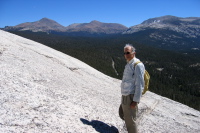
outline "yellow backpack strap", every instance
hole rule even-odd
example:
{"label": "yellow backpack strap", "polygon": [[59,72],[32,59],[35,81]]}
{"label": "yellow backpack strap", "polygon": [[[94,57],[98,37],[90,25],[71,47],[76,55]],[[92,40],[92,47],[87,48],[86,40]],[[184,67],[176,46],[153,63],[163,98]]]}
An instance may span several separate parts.
{"label": "yellow backpack strap", "polygon": [[135,67],[138,63],[141,63],[141,61],[136,62],[134,65],[134,69]]}

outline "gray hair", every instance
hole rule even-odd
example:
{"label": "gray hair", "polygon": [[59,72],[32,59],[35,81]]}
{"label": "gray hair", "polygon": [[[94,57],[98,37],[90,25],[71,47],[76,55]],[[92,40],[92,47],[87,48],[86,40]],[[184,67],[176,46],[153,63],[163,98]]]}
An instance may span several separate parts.
{"label": "gray hair", "polygon": [[126,44],[124,48],[124,49],[128,47],[132,47],[131,48],[133,54],[136,50],[135,47],[134,47],[130,44]]}

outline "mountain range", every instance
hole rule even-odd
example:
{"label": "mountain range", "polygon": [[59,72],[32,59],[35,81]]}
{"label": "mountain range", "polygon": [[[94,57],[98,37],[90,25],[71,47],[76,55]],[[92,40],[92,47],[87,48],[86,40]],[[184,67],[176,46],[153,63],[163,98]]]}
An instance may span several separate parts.
{"label": "mountain range", "polygon": [[80,32],[94,34],[115,34],[120,33],[127,29],[128,28],[120,24],[112,23],[103,23],[95,20],[90,22],[91,23],[86,23],[72,24],[66,27],[63,26],[59,24],[53,20],[46,18],[42,18],[41,20],[34,22],[23,23],[15,26],[7,26],[3,29],[9,31],[23,31],[42,32],[59,32],[74,33],[78,33]]}
{"label": "mountain range", "polygon": [[127,31],[123,32],[123,34],[131,34],[139,31],[143,31],[150,28],[153,29],[164,29],[171,30],[176,32],[180,32],[184,34],[188,37],[195,38],[198,36],[200,36],[200,17],[193,17],[183,18],[172,16],[164,16],[162,17],[152,18],[145,21],[138,25],[130,27]]}
{"label": "mountain range", "polygon": [[[54,133],[126,133],[127,132],[123,121],[119,118],[118,109],[121,101],[120,86],[121,80],[110,77],[100,72],[81,61],[77,59],[36,42],[7,32],[0,30],[0,67],[1,71],[0,86],[0,97],[1,101],[0,108],[0,133],[9,133],[13,132],[18,133],[24,132],[31,133],[45,133],[47,132]],[[144,133],[200,133],[200,112],[194,109],[149,91],[143,95],[138,106],[139,107],[137,119],[138,127],[139,132]]]}
{"label": "mountain range", "polygon": [[53,20],[46,18],[44,18],[38,21],[34,22],[23,23],[15,26],[6,26],[3,30],[12,32],[13,31],[20,31],[43,32],[47,32],[47,33],[78,36],[88,36],[105,35],[109,35],[118,34],[130,36],[137,42],[153,46],[164,49],[179,51],[183,53],[200,53],[200,17],[191,17],[183,18],[174,16],[166,15],[168,16],[163,16],[149,19],[144,21],[140,24],[133,26],[129,27],[129,28],[123,25],[115,23],[103,23],[95,20],[88,23],[80,23],[72,24],[66,27],[61,25]]}
{"label": "mountain range", "polygon": [[192,50],[193,53],[196,50],[200,51],[200,17],[193,17],[183,18],[172,16],[165,16],[161,17],[153,18],[147,20],[140,24],[129,28],[125,31],[124,30],[123,34],[131,34],[135,40],[141,43],[143,43],[155,46],[166,49],[173,50],[185,51]]}
{"label": "mountain range", "polygon": [[[129,28],[123,25],[115,23],[103,23],[95,20],[90,22],[91,23],[78,23],[72,24],[66,27],[61,25],[55,21],[48,18],[42,18],[41,20],[34,22],[30,22],[24,23],[14,26],[7,26],[2,29],[10,31],[15,30],[20,31],[24,31],[43,32],[48,32],[52,31],[57,32],[82,32],[95,33],[102,34],[100,33],[113,34],[119,33],[126,34],[132,34],[140,31],[144,31],[150,29],[164,29],[173,31],[185,34],[186,37],[191,38],[196,38],[200,36],[200,17],[190,17],[184,18],[167,15],[168,16],[164,16],[155,18],[151,18],[142,22],[141,24],[133,26]],[[152,32],[151,37],[153,38],[154,35],[154,38],[159,37],[159,35]]]}

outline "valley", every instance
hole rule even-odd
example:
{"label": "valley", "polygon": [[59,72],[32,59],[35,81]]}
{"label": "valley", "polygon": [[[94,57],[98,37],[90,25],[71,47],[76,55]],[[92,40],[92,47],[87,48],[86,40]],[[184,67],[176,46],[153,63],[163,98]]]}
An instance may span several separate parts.
{"label": "valley", "polygon": [[[145,65],[145,67],[150,74],[151,78],[150,83],[150,90],[162,96],[164,96],[192,107],[200,111],[199,105],[200,97],[200,83],[199,85],[200,78],[198,74],[200,71],[200,65],[194,65],[200,63],[200,59],[199,56],[191,54],[184,54],[180,52],[177,52],[166,50],[161,49],[143,44],[135,42],[134,36],[128,35],[115,35],[103,36],[89,37],[71,36],[67,36],[48,34],[43,33],[21,32],[12,32],[24,37],[44,44],[50,47],[60,51],[76,58],[84,62],[105,74],[118,79],[121,79],[126,62],[123,56],[123,48],[126,43],[132,43],[136,48],[136,55]],[[115,69],[113,69],[113,61],[114,63]],[[162,71],[159,69],[162,68]]]}

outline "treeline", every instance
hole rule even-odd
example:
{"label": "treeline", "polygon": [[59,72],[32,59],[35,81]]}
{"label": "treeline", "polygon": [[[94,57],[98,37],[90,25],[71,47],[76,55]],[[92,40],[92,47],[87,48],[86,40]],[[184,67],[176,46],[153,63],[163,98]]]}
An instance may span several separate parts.
{"label": "treeline", "polygon": [[[160,49],[135,42],[135,38],[130,35],[116,35],[89,37],[83,37],[58,35],[42,33],[22,32],[13,32],[13,33],[36,41],[60,51],[76,58],[84,62],[98,70],[112,77],[120,79],[122,78],[124,67],[126,63],[123,53],[124,44],[129,43],[133,44],[136,48],[136,56],[144,63],[147,70],[150,74],[151,78],[150,83],[150,90],[153,92],[166,97],[187,105],[200,111],[200,75],[199,77],[200,70],[200,66],[194,64],[200,63],[200,58],[176,52],[169,51]],[[117,75],[112,67],[112,59],[115,63],[115,67],[119,75]]]}

